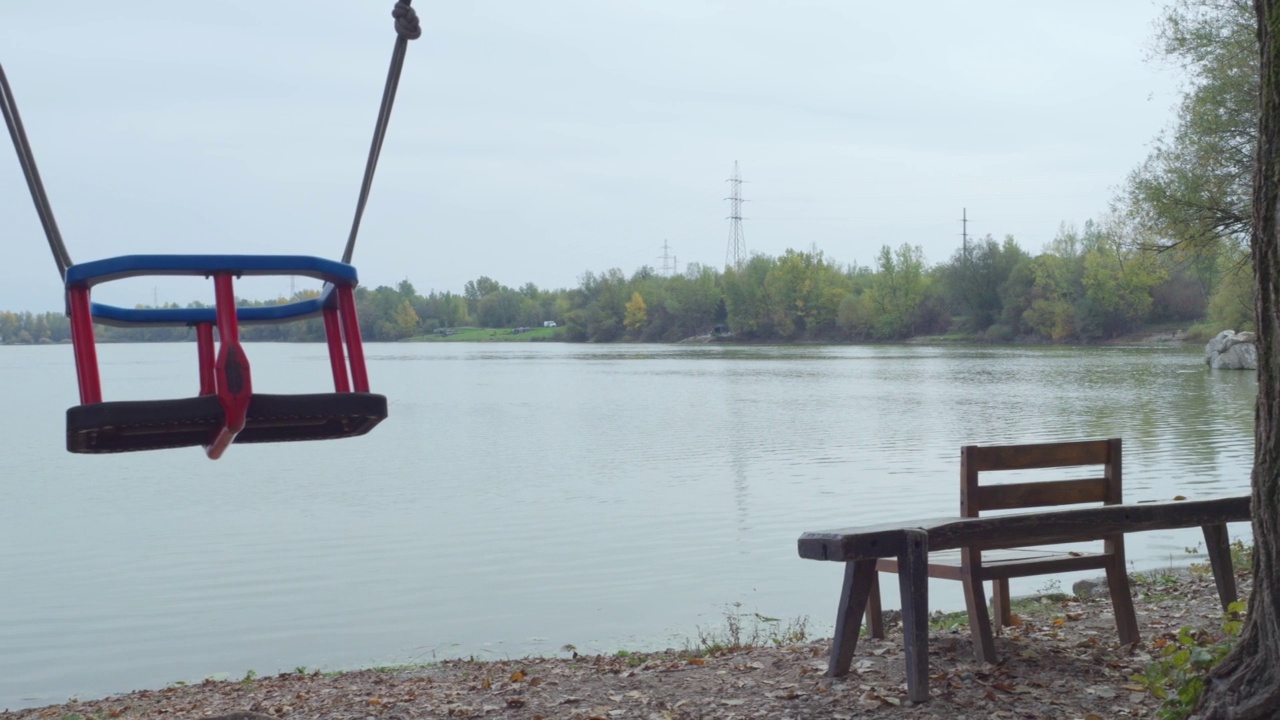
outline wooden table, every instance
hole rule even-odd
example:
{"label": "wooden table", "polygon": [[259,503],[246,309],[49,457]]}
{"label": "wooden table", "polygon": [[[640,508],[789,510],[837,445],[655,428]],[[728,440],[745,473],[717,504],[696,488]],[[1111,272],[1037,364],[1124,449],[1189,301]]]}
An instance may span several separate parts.
{"label": "wooden table", "polygon": [[797,542],[800,558],[844,562],[846,566],[827,675],[842,676],[849,671],[879,558],[898,557],[909,700],[920,702],[928,700],[928,595],[927,560],[929,551],[971,547],[989,549],[1096,539],[1109,534],[1201,526],[1219,594],[1224,608],[1237,597],[1225,523],[1250,520],[1250,496],[1206,500],[1127,504],[975,518],[951,517],[803,533]]}

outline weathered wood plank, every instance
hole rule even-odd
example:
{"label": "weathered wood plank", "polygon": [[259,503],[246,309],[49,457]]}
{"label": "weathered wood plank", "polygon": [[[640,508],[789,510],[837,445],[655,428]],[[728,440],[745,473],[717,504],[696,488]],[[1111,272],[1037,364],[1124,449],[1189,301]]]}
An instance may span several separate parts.
{"label": "weathered wood plank", "polygon": [[1083,479],[983,485],[977,489],[978,506],[983,511],[1093,503],[1102,503],[1107,500],[1110,484],[1106,478],[1089,478]]}
{"label": "weathered wood plank", "polygon": [[907,530],[921,530],[928,533],[930,547],[939,550],[965,547],[984,548],[1019,546],[1098,539],[1111,534],[1175,528],[1204,526],[1249,520],[1250,496],[1208,500],[1117,505],[969,518],[943,518],[803,533],[798,542],[798,551],[801,558],[845,562],[852,560],[897,556],[901,554]]}
{"label": "weathered wood plank", "polygon": [[973,446],[970,462],[974,464],[974,470],[981,472],[989,470],[1018,470],[1105,464],[1108,459],[1109,449],[1105,441],[1080,441],[1072,442],[995,446]]}

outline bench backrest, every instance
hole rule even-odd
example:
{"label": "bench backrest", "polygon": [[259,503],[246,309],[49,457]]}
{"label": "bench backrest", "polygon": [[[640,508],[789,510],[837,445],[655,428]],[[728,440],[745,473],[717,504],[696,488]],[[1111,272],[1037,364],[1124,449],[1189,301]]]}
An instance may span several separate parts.
{"label": "bench backrest", "polygon": [[[1122,502],[1122,485],[1121,438],[1103,440],[1003,446],[966,446],[961,449],[961,515],[967,517],[977,517],[984,511],[1043,507],[1089,503],[1118,504]],[[1080,479],[1059,479],[999,484],[984,484],[986,472],[1074,467],[1101,466],[1101,475]]]}

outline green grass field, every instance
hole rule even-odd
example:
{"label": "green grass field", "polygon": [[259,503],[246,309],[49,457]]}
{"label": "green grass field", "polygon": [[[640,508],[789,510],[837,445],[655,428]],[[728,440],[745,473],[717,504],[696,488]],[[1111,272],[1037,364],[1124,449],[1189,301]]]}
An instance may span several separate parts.
{"label": "green grass field", "polygon": [[558,340],[563,329],[558,327],[553,328],[537,327],[515,335],[510,328],[455,328],[456,333],[449,335],[433,335],[418,336],[407,339],[408,342],[521,342]]}

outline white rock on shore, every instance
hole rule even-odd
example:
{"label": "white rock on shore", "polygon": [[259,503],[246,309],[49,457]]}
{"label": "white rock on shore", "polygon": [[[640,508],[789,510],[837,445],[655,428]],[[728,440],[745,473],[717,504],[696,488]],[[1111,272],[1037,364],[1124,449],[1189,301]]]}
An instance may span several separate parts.
{"label": "white rock on shore", "polygon": [[1254,344],[1256,337],[1252,332],[1237,333],[1232,330],[1225,330],[1209,341],[1205,348],[1205,363],[1215,369],[1257,369],[1257,352]]}

